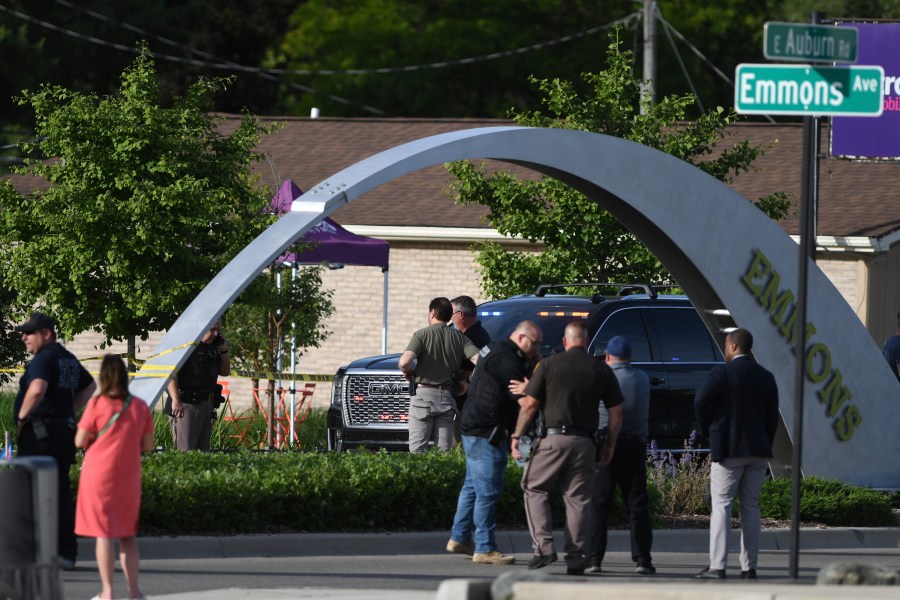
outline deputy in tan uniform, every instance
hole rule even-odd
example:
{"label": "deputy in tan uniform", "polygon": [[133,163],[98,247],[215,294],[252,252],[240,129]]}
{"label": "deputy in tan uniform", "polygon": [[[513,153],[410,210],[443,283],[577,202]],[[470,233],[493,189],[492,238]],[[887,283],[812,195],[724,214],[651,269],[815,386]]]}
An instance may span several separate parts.
{"label": "deputy in tan uniform", "polygon": [[[568,575],[582,575],[586,569],[585,548],[593,514],[591,508],[594,491],[594,471],[597,460],[607,465],[611,459],[622,421],[622,395],[614,373],[602,360],[587,353],[588,335],[584,322],[576,321],[566,327],[563,342],[565,352],[548,357],[539,364],[525,390],[526,396],[519,401],[521,408],[511,446],[513,457],[519,460],[518,438],[525,433],[539,409],[543,410],[546,432],[536,440],[522,480],[527,519],[535,553],[529,564],[529,569],[541,568],[558,560],[553,544],[553,532],[549,494],[557,480],[561,486],[566,508],[565,557]],[[602,448],[597,448],[597,440],[600,401],[606,406],[609,417],[607,441]]]}

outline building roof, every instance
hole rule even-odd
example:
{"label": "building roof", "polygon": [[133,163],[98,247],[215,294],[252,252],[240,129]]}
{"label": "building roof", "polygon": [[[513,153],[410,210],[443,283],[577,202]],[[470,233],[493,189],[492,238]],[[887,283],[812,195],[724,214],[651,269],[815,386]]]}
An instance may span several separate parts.
{"label": "building roof", "polygon": [[[268,156],[268,162],[257,167],[265,182],[275,191],[283,180],[290,178],[305,190],[351,165],[376,153],[413,140],[460,129],[508,125],[510,121],[486,119],[361,119],[261,117],[264,122],[278,122],[284,125],[262,141],[259,150]],[[864,238],[864,244],[873,247],[900,239],[900,202],[890,201],[900,179],[900,163],[867,163],[827,157],[820,160],[820,183],[818,217],[818,235],[836,239],[839,246],[850,238]],[[484,220],[487,210],[479,206],[460,206],[453,203],[448,193],[449,176],[443,166],[436,166],[400,177],[379,187],[335,212],[332,217],[341,224],[352,226],[473,228],[489,228]],[[797,202],[791,213],[781,224],[788,233],[797,235],[802,166],[802,124],[741,123],[729,127],[730,135],[719,144],[724,148],[744,139],[767,147],[765,154],[754,163],[756,170],[737,176],[730,186],[752,200],[778,191],[791,192]],[[22,193],[34,185],[34,181],[13,175],[13,181]],[[241,117],[225,114],[224,132],[233,131]],[[822,129],[821,155],[827,154],[829,129],[826,124]],[[525,169],[503,163],[502,167],[526,175]]]}

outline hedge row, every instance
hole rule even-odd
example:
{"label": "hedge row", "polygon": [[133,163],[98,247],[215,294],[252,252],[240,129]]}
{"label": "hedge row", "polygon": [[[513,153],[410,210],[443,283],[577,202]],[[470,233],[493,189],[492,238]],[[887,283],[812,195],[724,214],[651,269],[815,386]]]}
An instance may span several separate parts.
{"label": "hedge row", "polygon": [[[319,452],[267,453],[244,451],[231,453],[159,452],[144,456],[141,525],[143,534],[221,534],[302,531],[437,530],[450,528],[465,470],[464,454],[458,449],[448,453],[436,452],[418,454],[378,452],[338,453]],[[836,526],[881,526],[894,524],[889,494],[812,478],[804,481],[804,495],[801,506],[802,520]],[[520,483],[522,469],[510,462],[498,514],[499,525],[506,527],[526,526]],[[774,480],[765,483],[761,500],[763,517],[780,519],[790,518],[790,480]],[[559,527],[564,522],[564,510],[559,493],[552,495],[554,517]],[[624,525],[624,509],[619,501],[612,522]],[[73,468],[73,485],[77,486],[79,465]]]}

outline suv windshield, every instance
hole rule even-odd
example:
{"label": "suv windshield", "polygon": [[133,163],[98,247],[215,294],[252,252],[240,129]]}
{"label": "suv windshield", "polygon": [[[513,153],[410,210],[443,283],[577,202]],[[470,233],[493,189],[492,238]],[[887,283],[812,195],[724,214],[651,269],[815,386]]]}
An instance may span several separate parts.
{"label": "suv windshield", "polygon": [[585,298],[584,307],[569,306],[554,303],[545,299],[542,303],[532,301],[516,303],[509,302],[489,303],[478,308],[478,318],[493,340],[499,340],[508,337],[516,325],[523,320],[531,320],[540,327],[543,335],[543,343],[541,347],[541,354],[547,356],[555,350],[562,351],[562,339],[566,325],[576,319],[587,320],[593,312],[585,309],[591,307]]}

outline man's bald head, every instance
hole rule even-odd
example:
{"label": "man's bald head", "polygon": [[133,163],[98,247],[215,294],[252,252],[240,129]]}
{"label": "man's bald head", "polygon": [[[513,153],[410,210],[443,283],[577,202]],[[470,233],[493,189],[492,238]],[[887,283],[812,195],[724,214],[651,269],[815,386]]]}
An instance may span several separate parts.
{"label": "man's bald head", "polygon": [[571,347],[587,347],[588,341],[588,333],[586,324],[582,321],[571,321],[566,327],[563,342],[564,348],[568,350]]}

